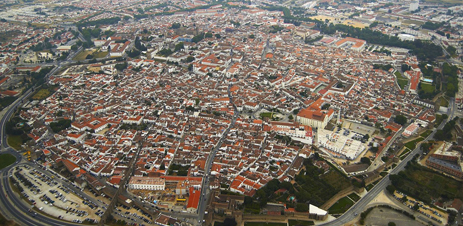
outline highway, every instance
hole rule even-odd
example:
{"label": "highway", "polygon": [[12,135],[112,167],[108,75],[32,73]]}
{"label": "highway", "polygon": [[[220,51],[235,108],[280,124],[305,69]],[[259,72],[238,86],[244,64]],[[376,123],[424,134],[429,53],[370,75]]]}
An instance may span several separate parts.
{"label": "highway", "polygon": [[[21,163],[22,157],[20,153],[8,146],[5,131],[5,125],[18,107],[23,103],[23,100],[28,98],[33,92],[38,87],[34,86],[28,90],[14,102],[4,110],[0,123],[1,129],[0,128],[1,154],[11,153],[16,157],[17,161],[11,165],[1,170],[0,171],[1,180],[0,181],[1,190],[0,199],[1,213],[8,219],[12,219],[17,223],[21,225],[32,225],[43,226],[51,225],[62,226],[60,225],[69,226],[80,225],[74,223],[63,221],[38,214],[33,217],[28,211],[31,207],[21,199],[11,188],[9,182],[9,173],[11,169]],[[53,74],[61,68],[61,66],[52,69],[45,77],[47,78]],[[27,163],[33,166],[36,166],[31,163]]]}

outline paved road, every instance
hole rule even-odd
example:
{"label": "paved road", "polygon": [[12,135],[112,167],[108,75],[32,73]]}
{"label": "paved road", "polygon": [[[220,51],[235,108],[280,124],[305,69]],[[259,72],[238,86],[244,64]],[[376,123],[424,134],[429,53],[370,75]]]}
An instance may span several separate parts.
{"label": "paved road", "polygon": [[225,139],[231,128],[233,128],[240,113],[237,108],[233,101],[233,97],[230,91],[232,85],[231,82],[228,86],[228,95],[230,102],[233,106],[234,110],[234,114],[231,122],[229,126],[222,135],[214,149],[211,152],[206,161],[205,172],[203,177],[201,195],[200,200],[197,211],[198,215],[197,219],[198,224],[201,225],[203,221],[205,213],[206,205],[209,200],[210,196],[208,195],[209,189],[209,177],[214,158],[218,150],[221,146],[224,139]]}
{"label": "paved road", "polygon": [[[8,146],[6,138],[5,127],[6,124],[17,108],[22,104],[23,100],[28,98],[36,87],[33,87],[25,92],[25,93],[9,106],[6,109],[0,121],[1,130],[0,128],[1,154],[8,153],[12,154],[17,158],[16,162],[0,171],[1,180],[0,181],[1,192],[0,197],[0,206],[3,206],[0,210],[7,219],[14,219],[19,225],[32,225],[43,226],[51,225],[62,226],[60,225],[69,226],[80,225],[52,218],[38,214],[34,218],[28,211],[31,207],[22,200],[18,196],[11,188],[9,182],[9,171],[14,167],[21,163],[22,159],[22,155],[10,147]],[[46,75],[46,78],[58,71],[60,67],[56,67]]]}

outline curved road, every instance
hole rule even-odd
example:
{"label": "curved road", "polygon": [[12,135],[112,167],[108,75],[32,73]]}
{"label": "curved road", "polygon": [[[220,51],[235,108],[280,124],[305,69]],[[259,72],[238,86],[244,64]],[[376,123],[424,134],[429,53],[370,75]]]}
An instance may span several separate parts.
{"label": "curved road", "polygon": [[[23,100],[28,98],[33,92],[31,88],[25,92],[22,96],[4,110],[6,110],[3,115],[0,122],[0,128],[1,154],[9,153],[16,157],[16,162],[0,171],[0,184],[1,190],[0,199],[1,213],[8,219],[12,219],[17,223],[21,225],[44,226],[52,225],[61,226],[74,226],[79,224],[64,221],[38,214],[34,216],[28,211],[31,207],[21,200],[18,194],[13,191],[9,183],[9,174],[10,170],[19,164],[22,159],[22,155],[9,146],[8,147],[5,130],[5,125],[18,107],[22,104]],[[56,67],[46,75],[47,79],[51,75],[58,71],[60,67]]]}

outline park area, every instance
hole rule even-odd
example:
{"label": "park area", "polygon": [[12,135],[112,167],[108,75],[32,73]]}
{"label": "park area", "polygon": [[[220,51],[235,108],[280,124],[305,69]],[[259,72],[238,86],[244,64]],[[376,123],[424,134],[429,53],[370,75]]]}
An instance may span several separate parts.
{"label": "park area", "polygon": [[[330,163],[319,157],[305,160],[303,164],[304,166],[300,173],[295,176],[295,180],[291,182],[280,182],[275,179],[271,181],[265,186],[258,190],[253,197],[245,197],[244,204],[244,212],[252,214],[260,214],[262,209],[266,207],[268,202],[286,204],[286,208],[294,208],[298,212],[307,212],[308,207],[305,203],[310,202],[310,204],[320,207],[321,206],[340,191],[353,185],[349,179]],[[313,164],[326,164],[330,167],[323,168],[319,168]],[[359,199],[354,194],[352,199]]]}
{"label": "park area", "polygon": [[41,100],[46,99],[49,95],[50,97],[51,92],[47,89],[40,89],[38,92],[33,95],[32,99],[35,100]]}
{"label": "park area", "polygon": [[346,197],[339,199],[335,204],[328,209],[328,212],[331,214],[341,214],[348,210],[354,203],[349,197]]}
{"label": "park area", "polygon": [[404,87],[408,84],[408,79],[404,77],[403,77],[399,71],[397,71],[394,73],[397,79],[398,84],[403,91]]}
{"label": "park area", "polygon": [[44,87],[36,92],[32,97],[33,100],[43,100],[47,98],[56,91],[59,87],[57,86],[44,86]]}
{"label": "park area", "polygon": [[11,154],[1,154],[0,157],[0,169],[2,169],[12,164],[16,161],[16,158]]}
{"label": "park area", "polygon": [[[82,61],[86,59],[91,59],[93,58],[92,53],[95,51],[91,50],[85,50],[83,51],[82,51],[73,58],[74,61]],[[87,58],[87,56],[89,56],[90,54],[91,58]]]}
{"label": "park area", "polygon": [[7,142],[9,146],[10,146],[17,151],[22,149],[21,145],[24,143],[21,135],[9,135],[7,138]]}
{"label": "park area", "polygon": [[450,201],[456,198],[463,199],[463,190],[460,188],[463,187],[463,183],[452,178],[441,174],[418,164],[410,162],[405,171],[403,171],[399,174],[395,175],[390,175],[391,180],[396,189],[412,197],[419,197],[419,199],[428,204],[438,200],[445,201]]}

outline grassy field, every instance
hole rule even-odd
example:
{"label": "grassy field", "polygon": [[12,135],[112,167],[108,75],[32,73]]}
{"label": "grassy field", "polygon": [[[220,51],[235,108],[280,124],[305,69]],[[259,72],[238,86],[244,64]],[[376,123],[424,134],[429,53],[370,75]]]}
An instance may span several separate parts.
{"label": "grassy field", "polygon": [[353,193],[347,196],[353,200],[353,201],[357,202],[360,198],[360,196],[359,196],[355,193]]}
{"label": "grassy field", "polygon": [[419,199],[427,203],[430,203],[440,197],[445,197],[445,199],[450,200],[456,198],[463,199],[463,189],[461,189],[463,182],[457,181],[440,173],[424,167],[416,163],[411,163],[403,172],[403,173],[391,176],[392,184],[400,191],[413,197],[419,197]]}
{"label": "grassy field", "polygon": [[349,209],[349,208],[355,203],[348,198],[349,197],[344,197],[337,201],[334,205],[329,208],[328,212],[331,214],[339,214],[343,213]]}
{"label": "grassy field", "polygon": [[336,189],[341,190],[349,186],[349,180],[344,177],[340,172],[334,170],[330,170],[328,173],[324,174],[321,176],[319,177],[323,180],[328,184],[332,186],[332,187]]}
{"label": "grassy field", "polygon": [[43,100],[47,98],[51,94],[50,90],[46,89],[42,89],[37,92],[37,93],[33,95],[32,99],[35,100]]}
{"label": "grassy field", "polygon": [[416,146],[417,143],[425,139],[422,137],[420,137],[416,139],[409,142],[405,144],[405,147],[409,148],[410,150],[414,150]]}
{"label": "grassy field", "polygon": [[287,224],[285,223],[274,223],[258,222],[246,222],[245,221],[244,226],[287,226]]}
{"label": "grassy field", "polygon": [[289,226],[299,226],[314,225],[314,222],[312,221],[295,220],[290,219],[288,221]]}
{"label": "grassy field", "polygon": [[407,79],[401,75],[402,74],[398,71],[397,71],[394,73],[397,79],[397,81],[401,89],[405,89],[404,88],[408,83],[408,79]]}
{"label": "grassy field", "polygon": [[440,102],[440,106],[446,107],[450,106],[449,105],[448,99],[447,101],[444,97],[441,97],[439,98]]}
{"label": "grassy field", "polygon": [[108,52],[104,52],[98,51],[99,52],[94,52],[93,54],[94,58],[98,58],[96,59],[100,58],[103,58],[107,56]]}
{"label": "grassy field", "polygon": [[406,24],[414,24],[420,26],[424,24],[424,22],[413,20],[403,20],[402,22]]}
{"label": "grassy field", "polygon": [[435,125],[437,126],[441,124],[444,119],[441,114],[436,114],[436,118]]}
{"label": "grassy field", "polygon": [[420,134],[421,137],[425,138],[431,134],[432,132],[432,130],[428,130]]}
{"label": "grassy field", "polygon": [[13,148],[18,151],[22,149],[21,144],[22,146],[23,142],[22,139],[20,135],[14,136],[9,135],[7,138],[8,145],[9,145]]}
{"label": "grassy field", "polygon": [[87,55],[91,54],[94,52],[91,50],[87,50],[89,51],[81,51],[78,55],[73,58],[74,61],[81,61],[86,59]]}
{"label": "grassy field", "polygon": [[19,225],[15,223],[15,222],[11,220],[7,220],[1,213],[0,216],[0,226],[19,226]]}
{"label": "grassy field", "polygon": [[422,90],[427,93],[433,93],[435,88],[432,84],[422,83],[421,84],[421,90]]}
{"label": "grassy field", "polygon": [[272,118],[275,113],[269,112],[262,112],[264,113],[260,113],[260,117],[263,118],[265,117]]}
{"label": "grassy field", "polygon": [[0,169],[2,169],[10,165],[16,161],[16,158],[11,154],[4,154],[0,155]]}

